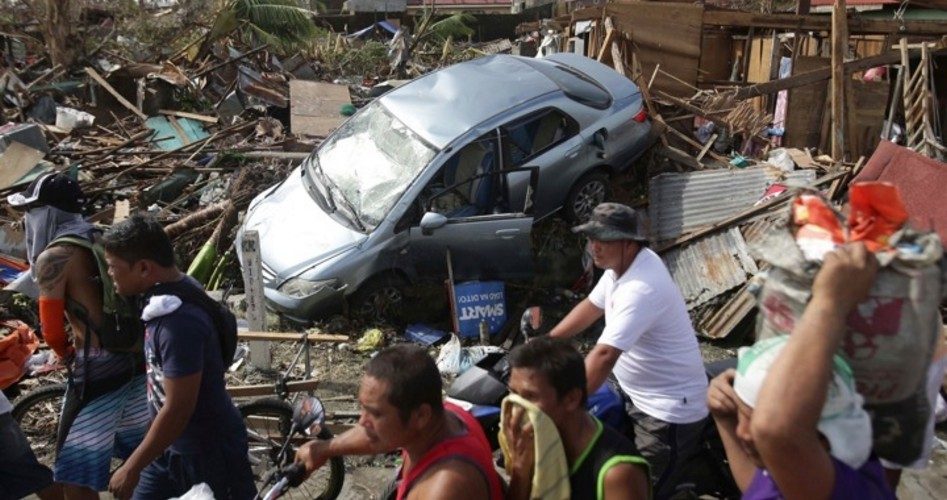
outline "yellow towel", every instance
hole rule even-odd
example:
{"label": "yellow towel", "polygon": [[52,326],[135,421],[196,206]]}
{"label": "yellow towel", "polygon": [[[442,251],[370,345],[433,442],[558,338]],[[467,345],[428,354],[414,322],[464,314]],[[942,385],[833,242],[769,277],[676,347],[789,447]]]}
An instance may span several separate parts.
{"label": "yellow towel", "polygon": [[568,500],[571,495],[571,491],[569,479],[569,469],[563,445],[554,422],[535,405],[515,394],[510,394],[502,401],[499,441],[506,463],[510,462],[510,448],[507,442],[503,430],[507,424],[503,421],[509,405],[521,406],[525,411],[528,421],[532,424],[534,437],[534,450],[535,462],[530,499],[555,500]]}

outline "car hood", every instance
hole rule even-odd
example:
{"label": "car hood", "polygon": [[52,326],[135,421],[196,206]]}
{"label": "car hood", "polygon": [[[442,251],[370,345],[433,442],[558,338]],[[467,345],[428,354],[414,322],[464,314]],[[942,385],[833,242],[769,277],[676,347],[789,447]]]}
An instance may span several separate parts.
{"label": "car hood", "polygon": [[309,195],[302,183],[300,168],[296,168],[284,182],[271,191],[265,192],[252,204],[244,223],[243,230],[255,230],[259,232],[261,257],[266,268],[283,278],[288,278],[325,259],[360,243],[366,236],[339,223],[322,210]]}

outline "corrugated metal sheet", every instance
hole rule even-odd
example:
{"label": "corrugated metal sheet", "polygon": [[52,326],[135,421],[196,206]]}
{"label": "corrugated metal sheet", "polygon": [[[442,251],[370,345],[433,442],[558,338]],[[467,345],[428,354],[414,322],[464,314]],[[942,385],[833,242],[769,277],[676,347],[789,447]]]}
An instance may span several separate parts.
{"label": "corrugated metal sheet", "polygon": [[722,306],[699,322],[697,326],[699,333],[710,338],[719,339],[728,336],[756,306],[756,300],[744,287],[735,293],[733,297]]}
{"label": "corrugated metal sheet", "polygon": [[704,238],[682,249],[675,249],[662,256],[672,277],[680,289],[687,303],[688,309],[692,309],[727,291],[744,283],[748,274],[754,274],[758,271],[755,262],[750,258],[743,237],[736,227],[725,232]]}
{"label": "corrugated metal sheet", "polygon": [[754,167],[740,170],[711,170],[687,173],[671,173],[658,175],[651,180],[649,191],[649,214],[651,219],[652,237],[656,242],[671,239],[704,226],[718,222],[749,208],[761,198],[767,186],[778,181],[793,186],[811,184],[816,178],[815,170],[798,170],[785,174],[775,169],[763,167]]}

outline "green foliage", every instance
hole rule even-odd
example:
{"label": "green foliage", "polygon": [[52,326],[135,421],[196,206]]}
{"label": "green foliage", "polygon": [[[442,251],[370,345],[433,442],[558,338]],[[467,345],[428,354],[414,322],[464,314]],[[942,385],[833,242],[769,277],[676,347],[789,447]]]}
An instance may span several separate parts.
{"label": "green foliage", "polygon": [[321,51],[317,57],[329,73],[348,76],[374,75],[387,73],[389,64],[388,55],[388,48],[386,44],[372,40],[367,40],[355,46],[346,46],[341,50],[331,48]]}
{"label": "green foliage", "polygon": [[470,26],[477,23],[476,17],[468,13],[457,13],[437,21],[430,25],[429,30],[432,36],[442,41],[451,36],[455,39],[470,38],[476,31]]}
{"label": "green foliage", "polygon": [[[301,6],[298,0],[233,0],[219,15],[225,18],[231,16],[236,22],[238,30],[245,36],[251,36],[274,47],[288,50],[307,43],[319,32],[312,20],[313,11]],[[227,18],[225,24],[229,25],[231,21]]]}

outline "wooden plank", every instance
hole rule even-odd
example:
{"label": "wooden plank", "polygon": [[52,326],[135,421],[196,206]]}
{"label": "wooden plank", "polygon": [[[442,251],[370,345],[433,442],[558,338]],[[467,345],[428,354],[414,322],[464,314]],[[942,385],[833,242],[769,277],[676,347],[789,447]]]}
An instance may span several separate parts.
{"label": "wooden plank", "polygon": [[338,127],[346,118],[340,114],[340,108],[346,104],[351,104],[348,86],[322,82],[299,80],[291,80],[289,84],[290,94],[290,128],[293,134],[302,135],[326,136],[334,129]]}
{"label": "wooden plank", "polygon": [[181,111],[162,109],[157,112],[163,115],[186,118],[190,119],[215,124],[220,120],[216,117]]}
{"label": "wooden plank", "polygon": [[[786,133],[783,144],[798,147],[818,147],[820,142],[822,117],[825,112],[828,89],[825,80],[794,88],[789,90],[787,115],[785,125]],[[792,70],[794,75],[830,67],[830,58],[799,56],[796,60]]]}
{"label": "wooden plank", "polygon": [[846,75],[843,65],[848,50],[848,30],[845,4],[845,0],[835,0],[832,13],[831,50],[831,101],[832,133],[831,154],[835,160],[840,161],[844,158],[846,151],[847,120],[845,111],[846,99]]}
{"label": "wooden plank", "polygon": [[0,188],[7,188],[13,185],[36,167],[45,155],[42,151],[37,150],[20,142],[11,141],[8,146],[0,155]]}
{"label": "wooden plank", "polygon": [[606,35],[603,43],[596,57],[596,61],[600,62],[604,62],[606,57],[610,56],[610,49],[613,42],[619,34],[611,25],[611,18],[606,18]]}
{"label": "wooden plank", "polygon": [[[242,398],[266,396],[276,394],[275,384],[261,384],[241,386],[232,386],[226,388],[227,393],[234,398]],[[300,381],[292,381],[287,383],[287,388],[290,393],[316,390],[320,384],[320,381],[315,379],[308,379]]]}
{"label": "wooden plank", "polygon": [[147,116],[139,109],[121,95],[100,75],[91,67],[85,67],[84,70],[87,74],[107,91],[121,104],[139,117],[142,121],[147,120]]}
{"label": "wooden plank", "polygon": [[[831,79],[831,67],[812,71],[786,78],[751,86],[743,87],[736,91],[736,99],[740,100],[759,96]],[[844,63],[843,67],[847,74],[868,69],[872,67],[896,63],[901,61],[900,53],[892,51],[882,55],[864,58]],[[920,51],[912,51],[909,58],[920,58]],[[938,55],[945,54],[947,50],[941,50],[937,51]]]}
{"label": "wooden plank", "polygon": [[[822,31],[829,32],[831,28],[831,20],[828,16],[785,14],[767,14],[722,10],[706,10],[703,17],[703,24],[708,26],[753,27],[760,29],[773,29],[789,31]],[[853,34],[890,34],[942,36],[947,30],[947,22],[938,20],[932,21],[898,20],[871,20],[853,17],[849,21],[849,32]]]}
{"label": "wooden plank", "polygon": [[644,74],[650,75],[659,62],[667,73],[672,73],[676,79],[670,78],[664,73],[659,73],[654,83],[654,89],[659,89],[680,97],[690,97],[697,82],[701,45],[703,7],[698,5],[675,4],[672,11],[664,3],[640,2],[628,5],[606,4],[606,15],[612,18],[615,27],[631,42],[633,50]]}
{"label": "wooden plank", "polygon": [[[290,342],[298,342],[302,340],[302,334],[298,333],[266,332],[251,331],[238,333],[238,338],[242,340],[256,340],[267,341]],[[307,336],[308,343],[329,342],[346,342],[350,340],[348,336],[344,335],[328,334],[320,334],[314,333]]]}
{"label": "wooden plank", "polygon": [[[244,257],[243,275],[246,293],[247,309],[246,316],[250,329],[254,331],[264,331],[266,318],[264,289],[262,275],[262,264],[260,252],[260,241],[258,232],[254,230],[246,231],[241,242],[241,247]],[[269,369],[271,364],[270,342],[262,341],[251,341],[250,346],[250,363],[259,368]]]}
{"label": "wooden plank", "polygon": [[850,85],[852,105],[848,107],[848,124],[850,128],[852,141],[848,148],[854,158],[861,155],[870,156],[879,143],[886,111],[886,107],[890,86],[890,82],[874,82],[852,81]]}

